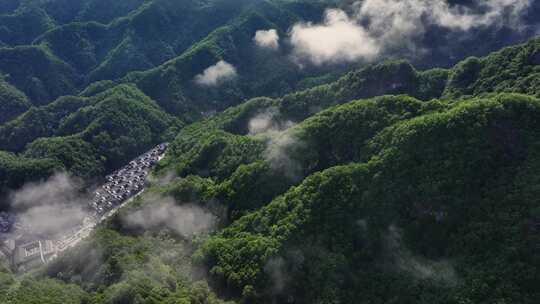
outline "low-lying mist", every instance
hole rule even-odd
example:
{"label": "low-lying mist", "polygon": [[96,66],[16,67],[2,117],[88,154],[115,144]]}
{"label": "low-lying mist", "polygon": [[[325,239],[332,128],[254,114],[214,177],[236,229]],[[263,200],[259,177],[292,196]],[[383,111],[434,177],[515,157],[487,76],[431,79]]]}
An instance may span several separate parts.
{"label": "low-lying mist", "polygon": [[218,221],[218,217],[208,210],[194,203],[190,203],[178,205],[172,197],[155,195],[144,196],[144,206],[140,209],[128,213],[122,216],[122,220],[127,227],[137,228],[147,230],[154,230],[169,229],[178,235],[188,239],[208,233],[214,230]]}
{"label": "low-lying mist", "polygon": [[83,192],[83,182],[63,172],[55,174],[45,181],[27,183],[21,188],[15,191],[10,194],[10,205],[17,217],[18,223],[34,234],[48,236],[52,236],[60,234],[76,225],[81,223],[88,213],[84,208],[89,200],[89,196]]}

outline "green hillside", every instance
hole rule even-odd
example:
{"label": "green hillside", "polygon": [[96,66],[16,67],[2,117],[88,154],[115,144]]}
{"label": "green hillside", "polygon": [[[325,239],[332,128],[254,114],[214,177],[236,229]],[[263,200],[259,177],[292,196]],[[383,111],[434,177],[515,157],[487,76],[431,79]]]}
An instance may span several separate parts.
{"label": "green hillside", "polygon": [[[11,45],[9,46],[29,44],[41,34],[54,28],[54,22],[45,11],[34,5],[15,6],[19,5],[9,0],[2,4],[6,7],[1,7],[0,14],[0,24],[3,24],[0,28],[0,44]],[[3,15],[2,12],[8,12]]]}
{"label": "green hillside", "polygon": [[[195,173],[201,170],[209,172],[210,176],[223,179],[231,175],[238,165],[250,163],[261,158],[264,150],[263,144],[268,138],[246,138],[248,120],[253,116],[269,110],[277,111],[276,120],[299,122],[323,109],[355,99],[388,94],[406,94],[426,101],[435,98],[452,101],[451,96],[467,93],[469,84],[456,81],[471,60],[480,62],[474,84],[492,83],[475,90],[475,94],[493,91],[535,93],[536,83],[525,79],[535,79],[538,65],[533,61],[539,48],[539,40],[533,39],[525,44],[508,48],[481,59],[468,59],[448,70],[437,69],[418,71],[405,61],[390,61],[369,66],[350,72],[334,82],[273,99],[254,99],[241,106],[227,110],[222,114],[181,131],[171,149],[169,156],[178,172],[185,175]],[[91,145],[97,150],[87,149],[76,167],[83,168],[84,159],[94,159],[90,164],[105,162],[105,166],[95,170],[73,170],[77,175],[94,176],[94,172],[105,172],[161,140],[174,137],[174,133],[166,131],[172,126],[181,127],[182,123],[165,112],[180,114],[180,120],[188,122],[199,117],[201,111],[210,110],[213,106],[206,104],[192,105],[190,109],[179,103],[175,110],[173,105],[163,103],[165,99],[158,96],[154,101],[132,85],[116,85],[112,82],[100,82],[90,87],[79,96],[62,97],[47,105],[34,107],[0,127],[0,146],[2,150],[43,157],[51,153],[58,156],[62,149],[58,145],[59,137],[73,136]],[[350,149],[351,145],[358,148],[373,134],[399,118],[406,118],[413,114],[382,111],[376,121],[365,122],[373,128],[364,135],[353,132],[347,137],[344,129],[336,128],[327,137],[312,128],[309,121],[302,127],[294,127],[295,131],[305,144],[291,153],[315,157],[302,160],[301,176],[335,165],[343,156],[333,155],[338,151],[349,151],[348,161],[367,161],[361,150]],[[327,117],[313,118],[340,126],[335,117],[349,119],[342,124],[363,123],[367,118],[357,116],[345,117],[353,114],[346,108],[335,113],[327,112]],[[501,67],[494,62],[513,60],[513,74],[520,75],[518,79],[491,78],[504,73],[491,71],[496,67]],[[440,105],[436,102],[424,104],[417,101],[413,115]],[[23,96],[7,84],[8,94],[18,94],[22,108],[27,105]],[[165,83],[163,79],[151,81],[145,73],[140,83]],[[69,168],[73,167],[74,161],[66,156],[64,163]],[[335,134],[345,137],[341,144],[335,141]],[[360,115],[370,115],[372,111],[381,111],[375,107]],[[34,153],[32,147],[40,146],[39,153]],[[39,145],[26,146],[39,139]],[[153,85],[149,89],[154,90],[160,87]],[[227,159],[230,155],[235,155],[233,160]],[[50,141],[51,147],[43,148]],[[182,64],[174,61],[169,64]],[[61,153],[70,153],[68,149]]]}
{"label": "green hillside", "polygon": [[[373,151],[367,162],[334,167],[311,175],[264,207],[242,217],[203,245],[197,255],[201,261],[211,266],[210,273],[225,286],[243,297],[286,297],[292,294],[299,303],[311,303],[331,298],[341,302],[349,302],[360,296],[382,302],[395,298],[402,302],[418,303],[418,291],[426,302],[448,303],[463,298],[474,302],[480,299],[515,301],[527,299],[529,304],[537,301],[539,295],[534,282],[538,279],[539,261],[534,256],[537,238],[527,223],[539,209],[533,198],[534,187],[529,183],[536,160],[534,151],[538,136],[534,131],[540,104],[537,99],[518,95],[497,95],[490,98],[466,100],[450,108],[419,116],[408,111],[410,116],[417,116],[389,126],[368,141],[366,149]],[[274,278],[267,268],[276,259],[284,259],[283,270],[289,276],[287,288],[277,295],[270,293]],[[394,257],[387,247],[390,237],[396,237],[402,256]],[[360,134],[366,132],[366,126],[348,127],[343,130],[354,130]],[[332,149],[336,156],[343,157],[342,165],[352,160]],[[318,132],[333,132],[322,122]],[[444,267],[448,267],[452,272],[445,277]],[[476,284],[484,286],[481,291],[475,288]],[[491,274],[497,274],[493,280],[488,280]],[[399,236],[391,235],[399,230]]]}
{"label": "green hillside", "polygon": [[[344,6],[343,1],[329,0],[236,0],[232,1],[216,0],[131,0],[112,4],[103,0],[80,0],[76,1],[56,0],[7,1],[4,8],[0,7],[0,45],[5,47],[0,62],[0,72],[14,76],[9,82],[23,92],[33,101],[40,104],[51,102],[59,96],[79,92],[97,80],[120,80],[131,72],[141,72],[127,76],[129,82],[136,82],[146,94],[168,105],[172,111],[191,112],[192,106],[175,104],[212,102],[207,108],[222,110],[247,98],[259,96],[279,96],[298,89],[305,79],[330,73],[339,73],[351,67],[329,67],[297,70],[291,62],[288,43],[284,43],[278,54],[270,54],[254,47],[252,39],[256,30],[275,28],[283,38],[297,22],[319,22],[326,7]],[[436,40],[424,46],[434,51],[425,57],[412,56],[413,64],[420,66],[448,66],[471,54],[483,55],[497,48],[524,40],[531,35],[530,31],[515,32],[510,29],[500,29],[494,33],[488,29],[484,29],[469,37],[464,37],[455,45],[440,46],[441,41]],[[221,90],[201,93],[201,89],[192,85],[193,76],[221,59],[229,61],[238,68],[240,76],[237,83]],[[466,48],[476,39],[476,35],[487,41],[471,49]],[[14,70],[14,63],[32,66],[19,70]],[[50,79],[43,76],[50,73],[54,76]],[[28,46],[33,45],[31,54]]]}
{"label": "green hillside", "polygon": [[[254,176],[272,176],[266,170],[276,170],[256,162],[251,165],[240,165],[230,178],[233,182],[191,177],[180,179],[161,189],[181,202],[188,199],[212,200],[212,195],[233,194],[237,210],[254,210],[242,216],[233,213],[230,219],[236,219],[226,228],[203,243],[194,255],[196,262],[208,265],[211,277],[230,295],[251,302],[283,301],[293,296],[298,304],[325,301],[349,302],[360,296],[375,302],[385,302],[392,299],[407,303],[456,303],[462,300],[475,302],[492,301],[522,301],[534,304],[540,296],[535,287],[540,264],[536,256],[538,237],[530,224],[538,215],[534,182],[538,132],[536,126],[540,112],[540,100],[522,95],[503,94],[463,100],[452,104],[444,102],[423,103],[413,98],[401,96],[354,101],[322,112],[295,127],[300,133],[335,134],[337,129],[343,129],[345,142],[347,131],[358,134],[358,151],[366,151],[359,157],[333,148],[334,163],[323,165],[327,169],[307,175],[298,185],[287,190],[284,184],[266,194],[267,200],[257,202],[252,187],[272,188]],[[66,278],[64,267],[80,263],[62,259],[60,264],[49,269],[49,275],[66,280],[79,272],[88,291],[96,288],[94,284],[96,270],[75,268]],[[347,125],[351,118],[341,113],[367,118],[378,118],[381,126]],[[146,296],[151,282],[137,290],[129,289],[129,297]],[[119,217],[110,228],[127,232]],[[222,158],[215,166],[233,161],[236,153]],[[129,262],[134,252],[120,259],[123,263]],[[278,285],[275,271],[285,276]],[[309,159],[325,160],[324,156],[309,155]],[[283,174],[274,172],[274,181]],[[119,247],[127,249],[132,245],[124,244]],[[251,178],[241,179],[247,173]]]}
{"label": "green hillside", "polygon": [[[250,84],[243,88],[232,88],[232,95],[218,98],[224,99],[235,98],[226,105],[216,105],[222,109],[232,102],[238,103],[246,96],[264,95],[279,86],[284,86],[278,93],[293,90],[289,83],[299,81],[302,76],[293,74],[291,79],[278,79],[296,70],[291,68],[289,60],[285,55],[274,62],[264,62],[266,71],[261,71],[260,63],[268,54],[254,52],[256,57],[245,62],[239,61],[248,54],[252,57],[254,48],[252,38],[256,30],[277,27],[284,34],[294,22],[301,20],[318,20],[322,14],[324,7],[317,2],[305,1],[301,5],[283,2],[241,0],[229,1],[185,1],[167,0],[145,1],[138,0],[123,2],[107,9],[109,17],[94,13],[104,10],[105,1],[98,0],[76,1],[55,0],[42,3],[30,0],[16,10],[17,22],[23,22],[18,15],[27,12],[40,12],[47,20],[47,27],[35,25],[30,28],[20,28],[6,24],[5,31],[16,37],[33,37],[28,41],[14,41],[9,37],[2,39],[6,47],[0,61],[0,72],[14,76],[9,81],[38,103],[50,102],[60,96],[77,92],[95,81],[120,79],[130,72],[147,70],[158,67],[154,72],[147,71],[146,83],[158,77],[172,77],[167,75],[157,76],[170,68],[169,59],[177,62],[178,73],[183,76],[176,87],[188,87],[181,90],[170,86],[165,93],[177,99],[185,93],[190,102],[196,103],[207,98],[217,98],[217,91],[210,95],[198,93],[199,89],[191,85],[192,77],[219,59],[229,59],[246,68],[240,72]],[[25,58],[25,63],[33,67],[15,71],[13,64],[22,64],[17,58]],[[45,79],[39,73],[50,73],[53,65],[58,75],[51,79]],[[142,83],[141,88],[154,99],[157,94]],[[32,43],[35,54],[28,54],[29,50],[17,46]],[[208,52],[214,54],[204,59],[195,53]],[[180,109],[170,106],[177,111],[189,111],[189,106],[184,106]],[[180,80],[162,79],[164,84]],[[163,103],[179,102],[183,100],[167,100]],[[32,22],[37,22],[37,18],[29,17]],[[0,15],[8,19],[13,15]],[[275,75],[267,74],[271,69]],[[43,63],[43,56],[49,63]],[[187,68],[191,70],[184,76]],[[277,65],[283,66],[276,70]]]}
{"label": "green hillside", "polygon": [[31,105],[26,96],[21,92],[14,87],[7,83],[2,79],[0,79],[0,125],[16,117],[24,112],[29,109]]}
{"label": "green hillside", "polygon": [[32,103],[38,105],[45,104],[58,97],[63,95],[74,94],[78,85],[80,84],[80,77],[72,67],[55,57],[44,48],[36,46],[22,46],[14,48],[0,48],[0,56],[3,60],[0,61],[0,70],[6,75],[5,80],[12,84],[17,88],[27,95]]}
{"label": "green hillside", "polygon": [[[90,180],[94,180],[119,167],[129,160],[157,144],[169,139],[183,124],[180,120],[165,113],[148,97],[131,85],[121,85],[89,97],[65,96],[45,106],[33,107],[22,115],[0,127],[1,149],[19,153],[22,163],[27,158],[55,162],[57,169],[63,168],[76,175]],[[30,171],[26,174],[6,174],[3,178],[5,185],[17,185],[48,176],[44,173]],[[9,171],[15,161],[12,156],[3,170]],[[32,167],[32,163],[26,163],[23,168]],[[41,165],[41,161],[35,164]]]}

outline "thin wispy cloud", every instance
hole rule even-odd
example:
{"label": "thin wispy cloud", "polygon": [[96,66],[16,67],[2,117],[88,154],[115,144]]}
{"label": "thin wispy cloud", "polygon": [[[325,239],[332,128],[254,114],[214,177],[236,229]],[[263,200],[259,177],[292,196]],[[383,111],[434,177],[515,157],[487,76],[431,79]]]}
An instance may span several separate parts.
{"label": "thin wispy cloud", "polygon": [[271,107],[258,113],[253,117],[249,120],[248,124],[249,134],[254,135],[264,133],[274,133],[283,131],[293,126],[293,122],[289,120],[284,120],[280,118],[279,110],[275,107]]}
{"label": "thin wispy cloud", "polygon": [[217,221],[217,217],[209,211],[197,205],[192,203],[180,205],[176,203],[174,199],[170,197],[152,196],[148,196],[144,198],[146,203],[144,207],[128,214],[123,217],[124,223],[131,227],[142,228],[146,230],[167,228],[179,235],[188,238],[207,233],[211,231],[216,227]]}

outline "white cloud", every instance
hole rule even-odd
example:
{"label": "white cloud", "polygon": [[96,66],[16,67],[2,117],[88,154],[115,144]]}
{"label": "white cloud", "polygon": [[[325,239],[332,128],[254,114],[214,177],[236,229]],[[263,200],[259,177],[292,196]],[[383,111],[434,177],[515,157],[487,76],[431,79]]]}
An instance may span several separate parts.
{"label": "white cloud", "polygon": [[271,49],[276,50],[279,48],[279,36],[276,30],[274,29],[270,29],[268,30],[261,30],[257,31],[253,39],[258,46],[263,48],[267,48]]}
{"label": "white cloud", "polygon": [[376,56],[379,52],[380,47],[377,41],[371,37],[367,31],[348,16],[344,11],[336,9],[331,9],[326,11],[323,24],[316,25],[309,23],[301,23],[294,25],[291,31],[291,42],[294,47],[294,55],[298,60],[306,59],[317,65],[329,62],[333,63],[347,61],[353,61],[362,58],[370,59]]}
{"label": "white cloud", "polygon": [[133,227],[138,227],[146,229],[158,229],[167,228],[184,237],[189,238],[212,231],[215,227],[217,223],[217,217],[210,212],[194,204],[188,204],[180,205],[176,204],[173,198],[169,197],[147,197],[145,199],[145,206],[141,209],[127,215],[123,219],[126,224]]}
{"label": "white cloud", "polygon": [[237,76],[237,72],[235,67],[225,61],[222,60],[211,66],[206,69],[200,74],[195,77],[195,82],[200,85],[205,86],[216,86],[221,84],[226,81],[233,79]]}
{"label": "white cloud", "polygon": [[473,6],[450,5],[444,0],[364,0],[353,5],[354,14],[348,15],[343,10],[335,9],[330,9],[326,11],[324,20],[322,24],[300,23],[293,26],[291,33],[291,41],[296,57],[302,60],[307,60],[314,64],[319,65],[325,63],[348,62],[360,60],[370,60],[391,48],[415,50],[414,39],[422,36],[426,31],[427,25],[432,24],[455,31],[467,31],[471,29],[486,26],[505,26],[518,27],[522,13],[530,6],[530,0],[497,0],[481,1],[477,0]]}

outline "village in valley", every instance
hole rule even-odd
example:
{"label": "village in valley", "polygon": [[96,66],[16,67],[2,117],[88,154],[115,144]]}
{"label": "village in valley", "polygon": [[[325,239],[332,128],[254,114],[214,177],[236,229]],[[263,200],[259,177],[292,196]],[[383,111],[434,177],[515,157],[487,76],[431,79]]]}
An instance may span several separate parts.
{"label": "village in valley", "polygon": [[53,260],[62,252],[74,246],[91,234],[95,226],[112,215],[120,208],[144,190],[146,179],[151,169],[165,154],[168,144],[163,143],[134,159],[125,166],[105,177],[105,183],[96,189],[86,207],[87,214],[82,221],[72,228],[57,235],[45,235],[22,225],[17,220],[17,215],[7,212],[0,212],[0,258],[8,260],[13,270],[19,272],[24,272]]}

